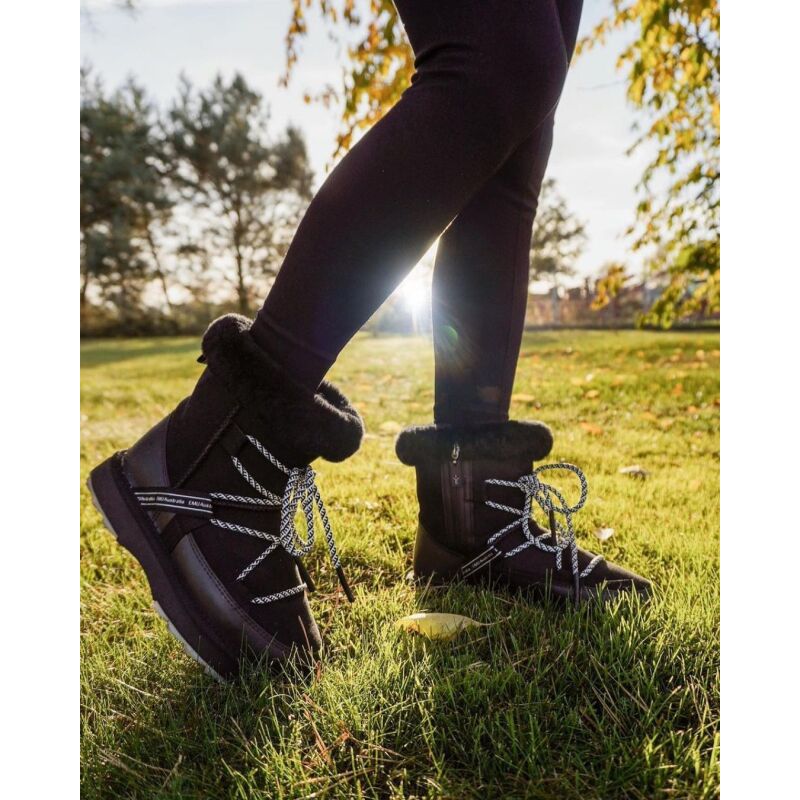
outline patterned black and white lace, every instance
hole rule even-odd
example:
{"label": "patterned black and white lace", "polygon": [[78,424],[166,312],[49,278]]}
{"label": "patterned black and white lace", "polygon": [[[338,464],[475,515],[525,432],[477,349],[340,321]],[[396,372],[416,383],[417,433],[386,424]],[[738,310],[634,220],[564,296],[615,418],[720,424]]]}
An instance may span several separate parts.
{"label": "patterned black and white lace", "polygon": [[[266,549],[237,576],[238,581],[242,580],[280,546],[298,562],[312,550],[315,540],[315,507],[321,522],[330,558],[338,578],[347,597],[352,602],[353,596],[344,574],[325,507],[315,481],[315,472],[310,466],[291,468],[287,467],[272,454],[254,436],[246,435],[247,440],[261,456],[288,477],[282,498],[264,488],[247,470],[236,456],[231,456],[232,463],[242,477],[261,497],[251,497],[221,493],[211,493],[211,497],[216,500],[248,506],[280,507],[280,522],[278,535],[211,517],[208,522],[218,527],[264,540],[267,544]],[[296,586],[264,596],[253,598],[252,603],[267,604],[299,594],[306,590],[308,584],[304,581]],[[298,533],[294,521],[298,507],[302,508],[306,526],[305,537]]]}
{"label": "patterned black and white lace", "polygon": [[[583,507],[588,495],[588,483],[584,474],[577,466],[564,462],[543,465],[515,481],[496,479],[487,479],[486,484],[520,489],[525,496],[522,509],[489,500],[484,503],[492,508],[512,514],[518,518],[489,537],[487,544],[490,548],[516,528],[521,528],[525,541],[504,553],[504,558],[512,558],[530,546],[555,555],[556,569],[561,569],[564,551],[568,549],[576,602],[580,596],[580,580],[588,576],[603,557],[596,555],[583,570],[579,569],[578,552],[572,515]],[[578,477],[581,487],[580,499],[573,505],[569,505],[561,492],[553,486],[542,481],[540,476],[544,472],[554,470],[570,471]],[[537,533],[531,530],[534,502],[548,515],[550,530]],[[558,524],[555,514],[563,516],[564,524]]]}

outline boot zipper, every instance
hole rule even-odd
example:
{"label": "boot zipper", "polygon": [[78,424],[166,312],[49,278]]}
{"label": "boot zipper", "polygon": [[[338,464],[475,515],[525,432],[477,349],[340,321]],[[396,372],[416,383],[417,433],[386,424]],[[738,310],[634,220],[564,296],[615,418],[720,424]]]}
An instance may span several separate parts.
{"label": "boot zipper", "polygon": [[455,441],[450,456],[450,463],[447,470],[449,479],[444,494],[445,506],[446,527],[453,543],[464,542],[464,537],[470,534],[468,498],[471,493],[468,478],[468,473],[460,459],[460,444]]}
{"label": "boot zipper", "polygon": [[455,442],[451,454],[451,462],[452,466],[451,473],[453,486],[457,487],[461,485],[461,473],[459,461],[460,449],[458,442]]}

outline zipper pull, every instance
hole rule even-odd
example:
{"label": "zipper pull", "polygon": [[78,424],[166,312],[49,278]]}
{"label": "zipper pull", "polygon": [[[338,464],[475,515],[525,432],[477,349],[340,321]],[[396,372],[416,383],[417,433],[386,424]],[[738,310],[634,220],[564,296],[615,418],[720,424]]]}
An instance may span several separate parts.
{"label": "zipper pull", "polygon": [[461,482],[461,477],[458,470],[458,462],[460,454],[460,447],[457,441],[455,442],[451,453],[452,473],[453,486],[459,486]]}

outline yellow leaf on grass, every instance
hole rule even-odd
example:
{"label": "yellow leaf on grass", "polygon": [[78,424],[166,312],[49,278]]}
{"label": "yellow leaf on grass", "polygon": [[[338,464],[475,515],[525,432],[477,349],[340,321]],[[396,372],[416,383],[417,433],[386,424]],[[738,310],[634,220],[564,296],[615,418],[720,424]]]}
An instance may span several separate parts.
{"label": "yellow leaf on grass", "polygon": [[479,627],[483,624],[461,615],[447,613],[429,612],[418,612],[402,618],[394,624],[407,632],[420,634],[432,639],[451,639],[467,628]]}
{"label": "yellow leaf on grass", "polygon": [[516,393],[512,395],[512,402],[529,403],[533,403],[536,401],[536,397],[534,395],[522,393]]}
{"label": "yellow leaf on grass", "polygon": [[580,422],[579,424],[582,429],[589,434],[594,436],[598,436],[603,434],[604,432],[603,428],[595,424],[587,422]]}
{"label": "yellow leaf on grass", "polygon": [[388,420],[380,424],[379,431],[384,434],[395,434],[399,433],[402,429],[402,424],[392,420]]}
{"label": "yellow leaf on grass", "polygon": [[602,542],[606,541],[614,535],[616,529],[609,527],[602,527],[595,530],[595,536]]}
{"label": "yellow leaf on grass", "polygon": [[600,394],[599,390],[595,389],[594,389],[587,391],[584,395],[586,399],[594,399],[598,398]]}
{"label": "yellow leaf on grass", "polygon": [[634,478],[645,480],[649,475],[648,471],[638,464],[620,468],[619,473],[628,475]]}

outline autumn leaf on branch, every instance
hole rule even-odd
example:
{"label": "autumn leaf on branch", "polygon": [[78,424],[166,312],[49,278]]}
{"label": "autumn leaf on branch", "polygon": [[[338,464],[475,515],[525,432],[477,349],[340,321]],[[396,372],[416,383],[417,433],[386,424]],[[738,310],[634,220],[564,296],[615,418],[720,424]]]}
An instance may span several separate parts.
{"label": "autumn leaf on branch", "polygon": [[633,28],[638,34],[620,54],[616,66],[626,73],[628,101],[641,111],[646,121],[628,153],[647,145],[655,150],[637,186],[641,196],[636,211],[636,221],[627,229],[635,250],[649,249],[654,254],[647,260],[650,272],[667,279],[667,288],[640,322],[668,328],[675,320],[697,312],[712,313],[720,311],[719,183],[720,179],[720,27],[719,0],[613,0],[611,13],[577,44],[578,55],[605,43],[610,32]]}

